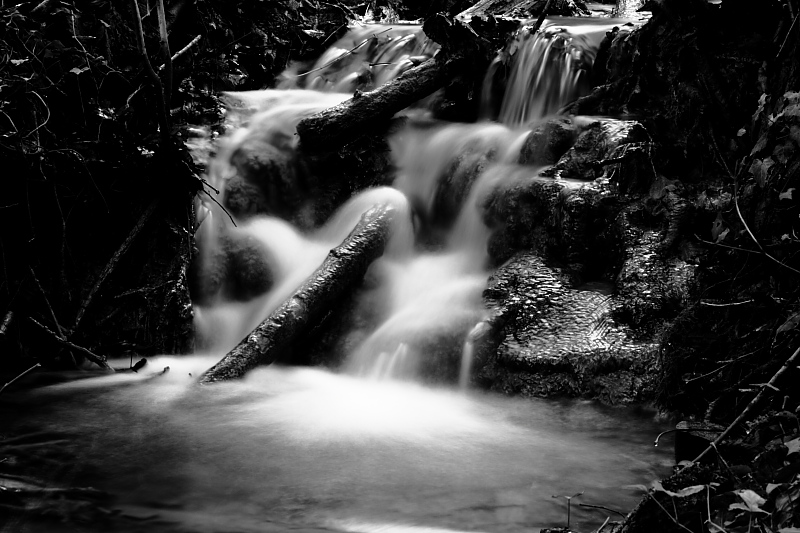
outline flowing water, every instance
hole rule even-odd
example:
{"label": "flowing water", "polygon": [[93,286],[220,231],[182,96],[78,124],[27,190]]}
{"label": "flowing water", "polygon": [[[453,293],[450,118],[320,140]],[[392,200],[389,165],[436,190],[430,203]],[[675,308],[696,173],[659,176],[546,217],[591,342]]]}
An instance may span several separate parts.
{"label": "flowing water", "polygon": [[[513,532],[566,524],[568,496],[583,492],[571,505],[571,526],[585,531],[600,524],[609,513],[580,503],[629,511],[641,495],[639,486],[666,473],[669,457],[651,443],[663,426],[650,414],[628,409],[610,409],[579,401],[560,402],[509,398],[456,387],[469,382],[470,350],[467,335],[485,316],[481,297],[488,275],[486,248],[489,231],[482,222],[480,204],[493,188],[540,170],[516,164],[528,130],[524,125],[541,118],[577,94],[571,65],[586,59],[596,45],[582,28],[608,25],[550,20],[545,38],[522,36],[516,64],[506,88],[501,119],[505,123],[453,124],[414,122],[390,139],[397,175],[394,185],[357,194],[320,228],[304,232],[278,217],[258,216],[233,226],[216,204],[203,204],[198,237],[204,260],[211,261],[225,238],[256,242],[269,260],[273,281],[271,289],[250,299],[233,299],[222,289],[195,310],[201,355],[151,360],[148,371],[51,386],[19,399],[33,409],[39,426],[70,436],[90,483],[115,495],[113,506],[129,518],[129,531],[183,532],[346,531],[360,532],[467,531]],[[240,381],[200,387],[194,381],[295,290],[345,237],[368,208],[381,202],[396,206],[397,215],[387,253],[371,267],[359,309],[369,317],[359,343],[336,373],[323,369],[272,367],[256,369]],[[429,56],[432,50],[415,27],[388,31],[371,27],[357,29],[328,52],[299,84],[296,71],[288,74],[290,89],[233,94],[232,131],[221,142],[207,178],[221,191],[236,172],[232,159],[238,147],[255,139],[277,153],[291,154],[295,146],[294,129],[299,119],[341,101],[366,78],[381,82]],[[419,383],[432,373],[454,385],[433,387]]]}
{"label": "flowing water", "polygon": [[[116,495],[108,505],[126,517],[116,523],[115,531],[222,533],[290,531],[415,532],[482,531],[495,533],[528,531],[566,523],[566,499],[553,497],[585,493],[572,501],[571,525],[584,532],[597,527],[610,512],[577,505],[581,503],[628,511],[642,495],[639,485],[666,473],[667,452],[651,444],[662,427],[649,414],[623,409],[604,409],[586,402],[518,399],[426,387],[409,382],[372,380],[315,369],[270,367],[256,369],[242,381],[198,388],[193,379],[216,359],[198,356],[150,360],[151,373],[169,365],[170,373],[147,380],[147,372],[53,386],[18,400],[38,427],[59,432],[77,451],[79,464],[88,471],[79,480]],[[28,532],[110,531],[102,527],[47,524],[38,529],[30,524]]]}

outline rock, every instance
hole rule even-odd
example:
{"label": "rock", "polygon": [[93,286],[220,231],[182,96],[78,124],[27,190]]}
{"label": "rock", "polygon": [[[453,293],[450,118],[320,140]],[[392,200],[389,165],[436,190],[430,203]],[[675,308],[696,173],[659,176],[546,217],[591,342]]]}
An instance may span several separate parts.
{"label": "rock", "polygon": [[269,253],[263,244],[251,235],[245,235],[241,237],[226,239],[225,246],[228,256],[228,275],[225,287],[225,294],[233,300],[247,300],[266,292],[272,287],[274,280]]}
{"label": "rock", "polygon": [[237,175],[226,181],[224,205],[229,212],[239,220],[245,220],[253,216],[263,214],[268,214],[270,210],[268,202],[264,194],[259,187],[241,176]]}
{"label": "rock", "polygon": [[581,132],[573,146],[563,155],[546,175],[557,176],[562,178],[573,179],[593,180],[601,175],[605,166],[623,156],[615,150],[624,145],[632,143],[644,143],[652,141],[643,126],[638,121],[610,119],[602,119],[591,123]]}
{"label": "rock", "polygon": [[220,243],[217,248],[197,255],[189,270],[189,283],[192,299],[196,303],[207,303],[219,296],[229,299],[241,301],[248,300],[269,290],[272,286],[274,279],[269,254],[264,245],[251,235],[234,230],[220,237]]}
{"label": "rock", "polygon": [[561,117],[550,119],[536,127],[527,137],[521,150],[519,164],[541,165],[551,165],[557,162],[572,145],[577,137],[578,132],[577,128],[569,118]]}
{"label": "rock", "polygon": [[[239,178],[251,186],[257,186],[261,193],[253,205],[240,200],[234,206],[246,208],[247,214],[252,207],[259,209],[266,203],[266,211],[270,214],[290,219],[302,203],[304,191],[299,182],[295,167],[293,151],[287,146],[282,148],[280,139],[262,135],[257,129],[253,129],[232,153],[230,160],[238,174]],[[234,190],[246,186],[233,182]]]}
{"label": "rock", "polygon": [[615,316],[638,330],[639,334],[654,334],[667,322],[675,318],[688,303],[693,293],[696,266],[676,257],[661,253],[661,245],[665,233],[662,223],[648,222],[649,215],[642,207],[634,205],[619,214],[616,223],[621,234],[623,262],[616,279],[616,288],[618,299]]}
{"label": "rock", "polygon": [[572,266],[577,270],[601,270],[605,267],[608,245],[600,237],[603,230],[610,225],[614,215],[612,209],[618,202],[611,184],[606,180],[579,182],[555,179],[529,174],[504,187],[494,190],[484,202],[485,220],[489,227],[495,228],[489,242],[488,249],[491,258],[497,265],[508,259],[516,250],[533,250],[542,255]]}
{"label": "rock", "polygon": [[495,355],[477,375],[476,380],[492,390],[513,394],[542,397],[557,396],[574,396],[594,398],[610,403],[627,403],[652,398],[656,365],[657,346],[653,341],[637,341],[626,326],[615,321],[612,315],[614,298],[599,287],[571,288],[561,280],[557,272],[548,266],[533,252],[521,252],[494,273],[484,297],[510,315],[504,324],[506,333]]}

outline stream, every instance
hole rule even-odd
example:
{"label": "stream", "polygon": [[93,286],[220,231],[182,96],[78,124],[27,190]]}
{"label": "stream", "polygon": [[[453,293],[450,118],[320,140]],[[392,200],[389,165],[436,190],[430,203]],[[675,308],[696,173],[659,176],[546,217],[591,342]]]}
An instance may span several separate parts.
{"label": "stream", "polygon": [[[502,90],[493,87],[495,72],[487,73],[487,94],[506,91],[501,105],[489,103],[483,115],[492,120],[475,124],[447,124],[414,120],[389,140],[397,175],[394,185],[358,193],[322,227],[307,232],[275,216],[256,216],[231,227],[226,214],[210,203],[203,205],[198,236],[204,260],[211,265],[229,242],[241,243],[247,253],[260,249],[269,268],[269,290],[242,293],[241,279],[224,279],[195,306],[199,353],[193,356],[152,358],[143,371],[49,385],[19,396],[15,401],[26,409],[26,422],[12,422],[12,431],[38,430],[64,436],[75,451],[79,481],[114,496],[109,506],[124,518],[119,531],[200,532],[340,531],[345,532],[518,532],[565,525],[584,532],[595,529],[616,510],[626,513],[642,498],[642,486],[669,473],[671,452],[652,443],[667,424],[646,408],[606,408],[590,402],[512,398],[470,389],[469,381],[433,386],[424,384],[424,360],[443,338],[455,338],[458,362],[464,337],[485,315],[481,294],[490,273],[486,252],[488,229],[483,225],[479,201],[491,189],[539,168],[517,164],[521,144],[533,125],[582,92],[585,72],[604,33],[619,20],[549,19],[540,35],[521,35],[511,76]],[[372,266],[358,310],[371,318],[361,331],[349,332],[360,341],[338,369],[273,366],[255,369],[242,380],[200,387],[195,380],[286,298],[348,234],[364,211],[377,203],[392,203],[399,215],[385,255]],[[238,110],[209,167],[209,181],[222,191],[235,173],[237,152],[254,138],[275,153],[291,154],[297,139],[293,130],[300,119],[342,101],[365,80],[384,81],[419,63],[436,51],[416,26],[392,31],[361,27],[333,46],[299,88],[296,72],[288,72],[279,89],[231,95]],[[383,35],[384,42],[374,41],[332,69],[330,62],[371,35]],[[63,525],[63,531],[101,531],[93,526]],[[29,524],[29,531],[60,531],[59,526]],[[426,242],[414,244],[414,234],[428,223]],[[384,70],[365,74],[365,65]]]}

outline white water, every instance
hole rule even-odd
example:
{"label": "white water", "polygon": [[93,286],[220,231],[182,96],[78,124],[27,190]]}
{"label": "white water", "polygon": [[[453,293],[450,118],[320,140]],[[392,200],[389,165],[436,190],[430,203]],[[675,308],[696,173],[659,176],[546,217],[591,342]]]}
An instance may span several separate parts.
{"label": "white water", "polygon": [[[635,486],[667,473],[668,451],[652,446],[653,437],[665,428],[649,414],[620,409],[602,409],[588,403],[517,399],[477,393],[464,394],[405,382],[373,381],[316,369],[260,368],[239,381],[198,388],[193,379],[213,362],[213,357],[154,358],[140,374],[124,374],[54,386],[14,399],[40,430],[57,431],[79,458],[81,481],[116,496],[107,506],[126,516],[109,525],[28,524],[30,532],[89,531],[143,531],[159,533],[257,533],[287,531],[419,532],[446,531],[525,532],[566,523],[566,500],[552,496],[586,493],[572,502],[572,527],[586,532],[597,527],[609,513],[576,505],[580,502],[628,511],[642,494]],[[166,375],[151,377],[167,365],[172,369]]]}
{"label": "white water", "polygon": [[299,72],[296,66],[283,74],[284,79],[278,86],[286,89],[298,87],[327,92],[352,93],[357,89],[369,90],[395,78],[407,70],[416,66],[433,56],[440,46],[425,37],[420,25],[399,24],[385,25],[368,24],[356,26],[336,42],[306,72]]}
{"label": "white water", "polygon": [[[606,33],[614,27],[627,23],[627,19],[551,17],[545,20],[540,30],[532,35],[526,28],[520,31],[515,42],[495,59],[486,74],[483,91],[483,117],[493,118],[491,98],[498,92],[503,92],[502,104],[497,118],[500,122],[513,126],[527,124],[558,112],[562,107],[588,91],[586,79],[594,61],[595,53]],[[497,88],[499,72],[507,68],[505,61],[510,61],[510,72],[503,91]]]}

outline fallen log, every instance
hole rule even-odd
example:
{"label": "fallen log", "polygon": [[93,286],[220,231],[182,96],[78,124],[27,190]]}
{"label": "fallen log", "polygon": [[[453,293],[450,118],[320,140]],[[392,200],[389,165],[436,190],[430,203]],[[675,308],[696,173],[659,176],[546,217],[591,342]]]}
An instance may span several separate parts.
{"label": "fallen log", "polygon": [[433,58],[407,71],[395,79],[369,92],[356,91],[352,98],[338,105],[311,116],[299,122],[297,129],[302,149],[307,150],[334,149],[342,147],[381,123],[389,120],[393,115],[434,92],[445,85],[458,71],[461,59],[440,60]]}
{"label": "fallen log", "polygon": [[205,384],[239,378],[256,366],[269,364],[304,335],[328,312],[338,299],[360,282],[370,264],[382,254],[388,239],[395,210],[391,206],[379,205],[367,211],[353,230],[341,245],[331,251],[323,263],[295,293],[259,325],[221,360],[201,376],[199,383]]}

